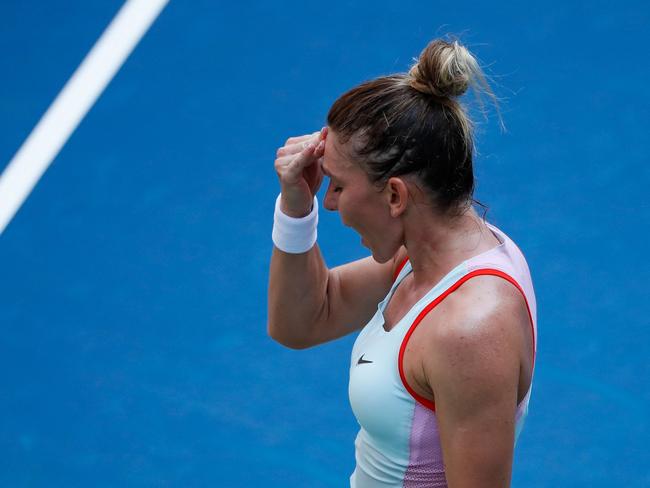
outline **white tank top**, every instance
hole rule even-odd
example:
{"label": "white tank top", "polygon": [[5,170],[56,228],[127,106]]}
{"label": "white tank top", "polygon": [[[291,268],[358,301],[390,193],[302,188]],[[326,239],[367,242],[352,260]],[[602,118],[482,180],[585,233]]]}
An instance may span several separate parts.
{"label": "white tank top", "polygon": [[[413,270],[408,260],[398,274],[389,292],[370,321],[361,331],[355,342],[351,356],[349,390],[350,403],[360,427],[355,443],[356,467],[350,479],[351,488],[426,488],[447,486],[434,405],[431,401],[418,395],[406,382],[402,367],[403,352],[412,333],[424,316],[447,296],[472,277],[480,275],[494,275],[509,281],[521,292],[527,304],[533,335],[533,352],[537,344],[536,304],[530,272],[523,254],[510,238],[494,226],[487,224],[501,244],[465,261],[452,270],[404,315],[389,332],[384,329],[383,311],[400,282]],[[516,408],[515,442],[523,426],[531,391],[530,387],[525,397]]]}

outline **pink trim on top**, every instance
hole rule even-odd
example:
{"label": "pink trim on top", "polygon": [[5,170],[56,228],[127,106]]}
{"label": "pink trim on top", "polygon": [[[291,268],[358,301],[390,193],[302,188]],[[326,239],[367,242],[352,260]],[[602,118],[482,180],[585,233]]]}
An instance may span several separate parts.
{"label": "pink trim on top", "polygon": [[525,301],[530,321],[533,345],[533,368],[535,363],[535,335],[533,319],[527,297],[522,288],[515,279],[506,273],[496,269],[486,268],[473,271],[462,277],[435,299],[426,306],[418,315],[410,327],[403,340],[399,351],[398,362],[398,366],[400,377],[405,388],[411,395],[414,399],[426,407],[435,412],[435,402],[421,396],[411,388],[406,379],[403,366],[403,360],[406,347],[409,340],[416,328],[425,316],[448,296],[459,288],[463,284],[470,279],[476,276],[485,275],[490,275],[502,278],[514,285],[521,293]]}

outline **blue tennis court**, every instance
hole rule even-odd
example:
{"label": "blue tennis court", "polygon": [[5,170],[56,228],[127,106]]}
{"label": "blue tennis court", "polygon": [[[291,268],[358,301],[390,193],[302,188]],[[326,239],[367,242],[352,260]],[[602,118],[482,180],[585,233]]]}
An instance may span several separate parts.
{"label": "blue tennis court", "polygon": [[[650,487],[650,317],[648,248],[650,164],[650,65],[648,61],[650,7],[647,2],[483,2],[479,3],[352,1],[325,4],[296,2],[220,2],[171,0],[50,166],[0,238],[0,392],[0,487],[134,486],[231,487],[344,487],[354,467],[354,438],[358,428],[346,395],[352,337],[303,351],[288,350],[272,341],[266,334],[266,302],[273,208],[279,188],[273,166],[276,149],[290,136],[319,130],[334,99],[361,81],[407,68],[431,38],[456,33],[478,56],[493,79],[507,132],[501,131],[495,112],[485,119],[477,115],[477,199],[490,207],[486,218],[509,234],[527,255],[538,301],[539,347],[529,416],[515,453],[513,487]],[[122,5],[122,0],[6,1],[0,2],[0,56],[5,65],[0,82],[0,170],[5,167]],[[337,214],[322,210],[318,241],[330,267],[367,255],[356,234],[341,225]]]}

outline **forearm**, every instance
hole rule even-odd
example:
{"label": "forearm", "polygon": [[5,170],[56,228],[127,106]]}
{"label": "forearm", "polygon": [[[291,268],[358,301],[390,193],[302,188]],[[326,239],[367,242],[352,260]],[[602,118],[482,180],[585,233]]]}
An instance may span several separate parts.
{"label": "forearm", "polygon": [[298,254],[289,254],[274,248],[271,259],[268,295],[268,333],[272,338],[288,347],[299,349],[314,345],[313,337],[318,325],[327,319],[327,299],[328,271],[317,244],[307,252]]}
{"label": "forearm", "polygon": [[280,182],[281,194],[276,201],[272,238],[275,246],[271,258],[268,297],[268,334],[277,341],[291,348],[305,348],[315,344],[314,334],[323,318],[327,316],[327,300],[328,270],[316,245],[318,214],[318,203],[315,197],[323,177],[319,159],[324,155],[326,130],[288,140],[283,147],[278,149],[275,166]]}

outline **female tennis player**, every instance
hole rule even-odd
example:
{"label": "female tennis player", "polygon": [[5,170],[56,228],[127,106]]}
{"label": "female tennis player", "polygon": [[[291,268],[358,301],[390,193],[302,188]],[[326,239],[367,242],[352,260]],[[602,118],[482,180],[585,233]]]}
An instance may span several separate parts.
{"label": "female tennis player", "polygon": [[[307,348],[360,330],[352,351],[350,365],[349,398],[360,427],[355,443],[356,467],[350,478],[351,487],[504,487],[510,484],[514,446],[525,417],[530,395],[536,344],[536,303],[528,266],[520,250],[506,234],[480,217],[473,207],[474,182],[472,124],[458,98],[471,86],[491,93],[476,59],[460,43],[435,40],[428,45],[408,73],[382,77],[357,86],[340,97],[328,112],[327,127],[320,132],[290,139],[277,152],[275,167],[282,188],[276,204],[269,289],[268,332],[273,339],[291,348]],[[330,179],[323,206],[338,211],[343,224],[356,230],[372,256],[328,270],[315,241],[319,206],[315,195],[325,174]]]}

